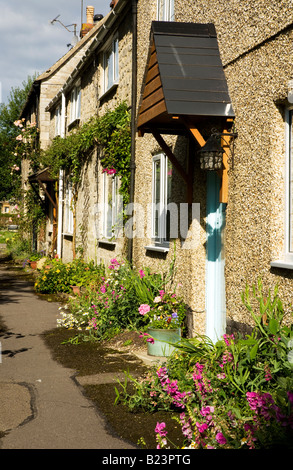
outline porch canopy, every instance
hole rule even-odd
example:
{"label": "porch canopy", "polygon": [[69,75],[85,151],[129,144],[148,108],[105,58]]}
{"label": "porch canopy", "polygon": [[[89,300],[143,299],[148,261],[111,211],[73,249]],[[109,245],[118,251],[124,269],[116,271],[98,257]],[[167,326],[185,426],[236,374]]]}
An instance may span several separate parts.
{"label": "porch canopy", "polygon": [[137,125],[138,132],[141,137],[146,133],[152,133],[156,140],[188,184],[188,175],[177,161],[163,139],[162,134],[192,135],[201,147],[207,142],[198,129],[217,127],[223,130],[232,126],[234,114],[218,46],[216,31],[213,24],[205,24],[170,22],[153,22],[151,27],[149,51],[138,112]]}
{"label": "porch canopy", "polygon": [[57,204],[56,203],[48,191],[44,183],[53,183],[57,180],[50,175],[50,171],[49,168],[45,168],[33,174],[28,177],[28,180],[32,187],[33,187],[32,183],[38,183],[38,184],[43,190],[55,209],[57,208]]}
{"label": "porch canopy", "polygon": [[[183,123],[184,119],[193,124],[215,117],[223,121],[234,116],[230,97],[219,51],[215,27],[211,24],[204,24],[169,22],[152,22],[149,55],[143,84],[143,88],[137,123],[138,129],[141,133],[151,132],[154,128],[161,133],[178,134],[186,131],[186,127]],[[177,118],[181,118],[178,123]]]}

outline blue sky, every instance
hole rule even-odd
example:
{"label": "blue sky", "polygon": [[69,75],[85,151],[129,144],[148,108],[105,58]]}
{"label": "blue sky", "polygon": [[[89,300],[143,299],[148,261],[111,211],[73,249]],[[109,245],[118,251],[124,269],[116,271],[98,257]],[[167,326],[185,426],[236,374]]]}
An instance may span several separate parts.
{"label": "blue sky", "polygon": [[[69,50],[68,46],[73,36],[74,27],[69,25],[77,23],[77,36],[80,32],[81,18],[83,14],[83,22],[86,22],[86,5],[92,5],[95,9],[95,14],[99,13],[106,15],[110,10],[110,0],[8,0],[0,0],[0,100],[5,103],[12,87],[21,87],[24,81],[36,72],[39,74],[46,70]],[[69,32],[56,21],[53,26],[50,21],[60,15],[58,19],[73,32]]]}

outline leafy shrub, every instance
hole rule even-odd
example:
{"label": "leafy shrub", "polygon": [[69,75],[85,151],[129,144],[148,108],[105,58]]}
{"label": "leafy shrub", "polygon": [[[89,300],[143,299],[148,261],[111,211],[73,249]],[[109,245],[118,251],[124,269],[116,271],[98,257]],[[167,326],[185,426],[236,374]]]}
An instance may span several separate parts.
{"label": "leafy shrub", "polygon": [[[124,329],[138,329],[143,327],[143,320],[138,310],[140,304],[157,295],[163,283],[162,277],[157,274],[152,274],[147,270],[136,271],[127,263],[117,261],[117,259],[112,259],[110,264],[105,270],[103,276],[100,276],[100,283],[94,288],[89,288],[84,291],[80,297],[70,300],[70,315],[73,315],[75,319],[79,319],[78,325],[88,332],[91,336],[99,339],[108,337],[110,335]],[[64,325],[67,321],[68,317],[66,313],[61,324]]]}
{"label": "leafy shrub", "polygon": [[46,265],[40,271],[39,277],[35,283],[35,290],[40,293],[71,293],[72,291],[71,286],[76,285],[81,286],[94,285],[98,283],[101,275],[103,272],[103,266],[97,266],[92,262],[86,263],[81,259],[77,259],[70,263],[63,263],[63,261],[58,259],[53,259]]}
{"label": "leafy shrub", "polygon": [[28,258],[32,252],[31,245],[30,241],[18,234],[16,234],[10,238],[6,240],[7,253],[14,259],[18,258],[23,259]]}
{"label": "leafy shrub", "polygon": [[[283,324],[284,310],[276,288],[273,295],[263,296],[261,283],[252,290],[258,305],[258,313],[253,310],[248,288],[243,296],[243,301],[254,319],[255,326],[251,334],[244,337],[225,334],[215,345],[206,336],[182,340],[177,352],[168,360],[167,364],[153,369],[151,374],[139,381],[133,379],[135,394],[128,395],[127,387],[122,384],[122,392],[117,392],[117,401],[120,400],[131,408],[142,408],[151,411],[162,409],[177,410],[179,423],[186,441],[186,447],[197,448],[270,448],[276,446],[293,447],[293,362],[292,358],[293,342],[293,325],[289,326]],[[164,448],[167,444],[167,431],[164,423],[159,423],[156,429],[158,445]]]}

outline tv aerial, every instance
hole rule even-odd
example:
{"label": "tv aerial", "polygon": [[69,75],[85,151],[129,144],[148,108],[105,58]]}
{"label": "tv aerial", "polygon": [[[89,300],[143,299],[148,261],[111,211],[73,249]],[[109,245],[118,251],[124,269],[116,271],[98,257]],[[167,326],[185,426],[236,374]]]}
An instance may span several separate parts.
{"label": "tv aerial", "polygon": [[[71,43],[67,44],[67,47],[74,47],[77,43],[79,39],[78,38],[77,33],[76,35],[77,24],[74,23],[66,26],[57,18],[61,17],[59,13],[53,20],[49,21],[50,24],[54,25],[55,22],[57,22],[61,24],[68,32],[72,32],[74,33]],[[72,27],[73,25],[74,29],[73,31],[68,28]]]}

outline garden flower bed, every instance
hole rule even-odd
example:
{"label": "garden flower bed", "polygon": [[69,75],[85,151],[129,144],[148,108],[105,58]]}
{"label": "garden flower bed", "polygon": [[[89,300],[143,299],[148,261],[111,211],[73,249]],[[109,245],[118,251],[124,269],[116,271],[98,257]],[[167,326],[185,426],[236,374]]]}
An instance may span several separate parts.
{"label": "garden flower bed", "polygon": [[[243,336],[226,335],[214,345],[207,338],[201,337],[183,340],[177,351],[165,364],[153,369],[141,380],[132,379],[136,391],[130,395],[122,382],[116,398],[132,409],[144,409],[150,412],[158,410],[176,410],[180,412],[176,420],[181,427],[185,441],[184,448],[204,449],[227,448],[239,449],[272,448],[293,448],[293,325],[287,326],[283,324],[283,308],[276,290],[273,297],[263,300],[260,283],[258,292],[259,306],[258,315],[253,311],[249,299],[248,291],[243,299],[255,321],[255,327],[250,335]],[[159,449],[168,447],[168,429],[164,422],[158,422],[155,430]]]}
{"label": "garden flower bed", "polygon": [[[253,291],[253,303],[248,288],[242,299],[255,323],[250,335],[225,335],[215,345],[207,337],[183,338],[176,345],[176,351],[161,365],[149,370],[146,375],[138,379],[126,373],[127,379],[124,383],[118,381],[116,388],[116,404],[122,404],[131,411],[141,411],[150,413],[165,412],[175,413],[174,426],[181,427],[185,448],[205,449],[214,448],[252,449],[256,448],[293,447],[293,324],[284,323],[284,310],[276,288],[273,294],[263,296],[261,282]],[[152,274],[146,269],[137,270],[130,268],[127,264],[114,259],[108,267],[99,267],[91,272],[91,281],[79,297],[71,296],[61,315],[58,327],[74,328],[75,336],[69,340],[73,343],[107,340],[126,330],[137,331],[140,336],[153,340],[146,335],[148,326],[159,324],[167,329],[176,321],[184,327],[186,307],[175,291],[171,274],[165,275]],[[62,285],[58,275],[64,280],[72,267],[55,261],[49,270],[41,270],[35,287],[38,291],[46,289],[46,285],[55,290]],[[159,448],[169,447],[168,438],[171,434],[164,421],[158,421],[154,430]]]}

